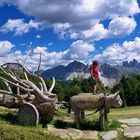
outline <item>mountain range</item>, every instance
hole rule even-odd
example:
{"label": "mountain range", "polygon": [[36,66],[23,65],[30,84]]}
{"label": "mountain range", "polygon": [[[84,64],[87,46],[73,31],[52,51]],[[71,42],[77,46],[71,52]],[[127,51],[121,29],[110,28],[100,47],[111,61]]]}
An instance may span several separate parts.
{"label": "mountain range", "polygon": [[[124,61],[122,64],[122,66],[118,65],[111,65],[106,63],[100,64],[99,70],[100,69],[99,75],[100,79],[106,87],[107,86],[111,87],[116,83],[124,76],[132,76],[138,74],[140,74],[140,63],[138,63],[134,58],[132,61],[128,62],[129,61]],[[47,70],[41,70],[35,74],[42,75],[40,76],[45,77],[50,78],[55,77],[55,79],[63,81],[70,81],[74,79],[81,79],[90,77],[90,74],[89,65],[87,65],[81,62],[75,60],[75,61],[72,62],[65,66],[64,65],[60,65],[53,68],[51,68]],[[23,68],[18,65],[13,63],[7,63],[5,66],[5,68],[11,69],[12,68],[20,70]]]}
{"label": "mountain range", "polygon": [[133,60],[129,62],[127,61],[125,61],[122,63],[123,67],[127,67],[130,68],[131,67],[140,69],[140,63],[135,59],[133,59]]}
{"label": "mountain range", "polygon": [[[54,77],[58,80],[66,81],[69,80],[73,80],[75,78],[79,79],[84,78],[88,78],[90,75],[89,66],[81,62],[75,60],[67,65],[68,66],[60,65],[55,67],[41,72],[41,76],[49,78]],[[100,80],[105,84],[103,85],[111,87],[123,77],[121,76],[131,76],[136,74],[140,74],[140,69],[139,69],[136,67],[128,67],[124,66],[124,62],[122,66],[118,65],[112,65],[104,63],[105,64],[100,64]]]}

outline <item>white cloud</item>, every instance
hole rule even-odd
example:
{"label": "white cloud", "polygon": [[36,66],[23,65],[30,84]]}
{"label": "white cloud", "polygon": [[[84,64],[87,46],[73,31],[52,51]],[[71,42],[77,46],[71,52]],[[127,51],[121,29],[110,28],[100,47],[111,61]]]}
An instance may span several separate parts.
{"label": "white cloud", "polygon": [[[133,32],[136,26],[136,22],[134,18],[134,15],[140,12],[137,0],[75,0],[38,0],[17,0],[13,1],[9,0],[0,0],[0,7],[4,2],[15,6],[21,11],[27,15],[35,17],[35,20],[31,20],[28,22],[26,22],[22,19],[16,19],[14,20],[10,19],[0,28],[0,32],[4,32],[5,33],[9,32],[13,32],[17,35],[21,35],[25,33],[29,32],[30,29],[39,29],[40,25],[46,28],[53,28],[54,33],[58,33],[61,38],[69,37],[73,39],[78,39],[70,45],[70,48],[62,52],[48,52],[48,48],[40,46],[36,47],[30,55],[28,61],[30,68],[34,68],[38,65],[39,55],[40,51],[42,55],[42,67],[45,68],[60,64],[65,64],[74,59],[82,60],[84,61],[95,49],[94,45],[88,42],[93,42],[94,40],[98,40],[106,38],[117,37],[128,35]],[[139,38],[135,38],[135,41],[125,41],[122,45],[118,44],[114,44],[110,46],[100,54],[96,55],[95,58],[96,58],[113,63],[119,63],[123,60],[127,60],[132,58],[136,58],[140,61],[138,53],[140,49],[139,48]],[[26,56],[20,51],[12,52],[10,53],[12,47],[9,49],[5,47],[5,52],[0,54],[6,54],[7,56],[6,58],[3,56],[0,61],[4,62],[8,59],[13,61],[17,57],[23,61]],[[108,27],[104,27],[103,22],[101,22],[106,20],[110,22]],[[37,38],[40,38],[38,34]]]}
{"label": "white cloud", "polygon": [[36,35],[37,40],[38,39],[41,39],[43,37],[40,35]]}
{"label": "white cloud", "polygon": [[95,49],[96,48],[92,45],[94,44],[90,44],[81,40],[79,40],[77,41],[72,43],[69,49],[63,51],[57,52],[49,52],[47,47],[42,46],[38,46],[35,48],[29,53],[27,51],[24,53],[19,50],[15,51],[16,52],[11,52],[9,51],[10,49],[12,47],[6,47],[9,48],[5,50],[9,50],[7,51],[5,51],[5,55],[1,56],[0,63],[1,64],[10,61],[10,62],[14,62],[18,59],[24,63],[26,62],[27,67],[32,70],[34,71],[37,70],[38,65],[40,57],[40,52],[41,54],[41,69],[45,69],[59,65],[63,65],[67,64],[72,61],[76,59],[77,60],[84,61],[90,53],[94,51]]}
{"label": "white cloud", "polygon": [[35,54],[39,54],[40,53],[45,54],[43,53],[47,52],[47,48],[45,47],[41,47],[40,46],[36,47],[33,51]]}
{"label": "white cloud", "polygon": [[108,35],[108,30],[104,28],[103,24],[97,24],[90,29],[86,30],[82,32],[83,38],[90,40],[99,40],[107,37]]}
{"label": "white cloud", "polygon": [[31,20],[27,23],[25,23],[23,19],[13,19],[15,20],[10,19],[6,22],[8,23],[6,23],[0,28],[0,32],[5,32],[3,33],[11,32],[15,32],[15,35],[21,35],[25,33],[30,32],[28,31],[32,28],[38,29],[40,24],[39,22],[34,22],[36,21]]}
{"label": "white cloud", "polygon": [[5,56],[9,53],[14,46],[11,42],[7,41],[0,41],[0,57]]}
{"label": "white cloud", "polygon": [[49,41],[48,46],[52,46],[53,44],[54,43],[50,42]]}
{"label": "white cloud", "polygon": [[[63,64],[64,65],[65,65],[72,61],[76,59],[77,60],[85,62],[87,61],[89,62],[91,61],[86,59],[88,58],[91,52],[92,54],[95,50],[95,48],[93,44],[90,44],[82,40],[78,40],[78,41],[72,43],[69,49],[65,50],[66,51],[54,52],[49,52],[47,48],[47,47],[38,46],[35,48],[33,50],[29,55],[26,61],[26,66],[30,69],[34,71],[35,70],[37,70],[40,55],[38,54],[41,52],[42,61],[41,64],[41,69],[48,69],[48,68]],[[125,41],[121,44],[119,44],[115,43],[105,49],[102,53],[95,55],[95,57],[92,57],[92,61],[94,59],[100,60],[98,61],[114,64],[121,64],[123,60],[124,61],[128,60],[129,61],[133,59],[140,61],[140,38],[138,37],[137,37],[132,41]],[[0,54],[6,54],[1,56],[0,63],[0,64],[4,63],[10,60],[10,62],[14,62],[17,58],[18,59],[23,62],[25,62],[25,58],[27,57],[27,54],[23,54],[20,50],[14,51],[16,52],[11,52],[11,49],[13,45],[9,45],[7,48],[8,45],[5,45],[6,51],[1,53]],[[8,42],[4,44],[10,44]],[[0,48],[0,49],[4,51],[1,47]],[[4,46],[2,45],[0,45],[0,46]]]}
{"label": "white cloud", "polygon": [[122,36],[129,35],[132,31],[133,33],[133,29],[134,30],[136,26],[136,22],[134,18],[124,17],[117,17],[113,19],[109,24],[109,31],[111,36]]}
{"label": "white cloud", "polygon": [[133,40],[135,41],[125,41],[122,45],[123,47],[126,51],[131,53],[132,52],[137,52],[137,54],[140,53],[140,38],[138,37],[137,37]]}
{"label": "white cloud", "polygon": [[67,32],[70,27],[70,24],[68,23],[63,23],[65,24],[59,23],[55,23],[57,24],[53,24],[53,29],[55,33],[59,34],[60,37],[63,38],[67,35]]}
{"label": "white cloud", "polygon": [[83,41],[84,40],[79,40],[77,41],[72,43],[70,48],[66,54],[66,56],[65,54],[66,59],[76,59],[81,60],[86,59],[86,58],[89,54],[95,50],[95,47],[93,45]]}
{"label": "white cloud", "polygon": [[91,41],[104,39],[108,38],[117,37],[122,37],[128,35],[133,32],[136,26],[137,25],[135,20],[134,18],[126,17],[116,17],[114,18],[110,21],[109,26],[108,28],[105,28],[103,24],[99,23],[95,24],[94,26],[87,30],[83,30],[83,31],[78,33],[72,32],[70,36],[74,39],[81,38],[81,39]]}
{"label": "white cloud", "polygon": [[75,32],[71,32],[70,34],[70,38],[73,39],[77,39],[79,36],[79,34]]}
{"label": "white cloud", "polygon": [[[9,3],[14,5],[24,13],[31,16],[31,15],[35,17],[37,21],[43,22],[43,24],[47,27],[52,27],[54,28],[54,32],[59,34],[62,38],[70,36],[71,38],[76,39],[84,39],[84,37],[88,38],[97,40],[108,37],[106,34],[107,31],[100,22],[106,20],[111,20],[109,29],[110,33],[110,38],[112,34],[115,38],[116,37],[123,35],[127,35],[131,33],[134,29],[136,24],[133,18],[129,18],[127,17],[132,17],[136,14],[140,12],[139,6],[137,0],[82,0],[60,0],[62,1],[54,0],[55,1],[49,0],[37,0],[39,1],[33,0],[18,0],[14,1],[8,0],[2,0],[6,2],[4,3]],[[97,27],[101,33],[102,34],[96,36],[93,32],[97,33],[95,27]],[[81,32],[83,32],[83,38],[80,37]],[[86,35],[88,31],[90,35]],[[117,33],[117,27],[119,31]],[[35,26],[32,28],[36,28]],[[24,31],[27,32],[27,30]]]}
{"label": "white cloud", "polygon": [[133,40],[135,41],[127,41],[123,42],[123,44],[122,45],[118,44],[115,44],[115,43],[112,45],[108,47],[106,47],[108,48],[104,50],[102,54],[99,54],[94,57],[94,58],[99,60],[105,62],[113,64],[121,64],[123,60],[124,61],[129,61],[135,59],[139,61],[140,61],[140,44],[139,46],[140,42],[140,38],[138,37],[137,37]]}

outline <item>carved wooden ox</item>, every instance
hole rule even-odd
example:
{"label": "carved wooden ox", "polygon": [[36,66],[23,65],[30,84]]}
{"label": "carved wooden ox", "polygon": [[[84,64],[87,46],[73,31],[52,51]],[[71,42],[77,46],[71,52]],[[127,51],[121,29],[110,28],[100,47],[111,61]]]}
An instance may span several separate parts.
{"label": "carved wooden ox", "polygon": [[[19,107],[25,104],[26,104],[34,109],[35,113],[39,114],[43,119],[45,123],[50,121],[53,117],[55,109],[57,109],[57,104],[56,104],[58,100],[56,94],[53,94],[52,91],[55,85],[55,80],[53,77],[53,82],[49,90],[48,91],[46,83],[43,78],[35,74],[31,73],[28,69],[24,67],[24,65],[19,62],[17,63],[8,63],[4,64],[1,66],[0,67],[1,72],[0,79],[4,84],[5,82],[5,89],[0,89],[0,106],[4,106],[10,108],[19,108],[19,112],[21,112]],[[15,69],[7,69],[3,66],[8,65],[6,64],[16,65],[22,69],[23,71],[24,76],[22,77],[19,75],[22,74],[18,70],[19,74]],[[38,80],[38,84],[31,81],[31,78],[29,80],[29,76]],[[13,91],[12,90],[11,85],[17,88],[17,92]],[[30,111],[28,115],[29,116],[31,116]],[[35,110],[33,106],[35,106],[36,109]],[[24,112],[23,115],[26,115]],[[25,111],[28,109],[24,109]],[[32,105],[28,104],[31,103]],[[36,110],[37,108],[37,112]]]}
{"label": "carved wooden ox", "polygon": [[100,111],[100,125],[101,129],[103,129],[104,123],[104,119],[108,119],[107,118],[108,109],[111,107],[121,107],[122,105],[122,101],[119,95],[119,92],[118,92],[114,94],[111,94],[105,97],[103,94],[95,95],[94,95],[91,93],[84,93],[71,97],[69,109],[68,107],[68,114],[70,114],[71,110],[71,108],[74,112],[75,121],[77,129],[78,128],[80,128],[80,123],[81,117],[84,117],[84,110],[89,110],[98,109],[96,110]]}

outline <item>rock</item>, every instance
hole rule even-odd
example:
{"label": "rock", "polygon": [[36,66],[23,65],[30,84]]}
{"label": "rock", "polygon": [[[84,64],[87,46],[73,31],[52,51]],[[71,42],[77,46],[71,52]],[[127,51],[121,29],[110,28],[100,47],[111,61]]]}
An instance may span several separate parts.
{"label": "rock", "polygon": [[140,126],[134,126],[136,127],[132,126],[134,127],[128,127],[124,129],[124,136],[128,138],[131,138],[140,137]]}
{"label": "rock", "polygon": [[117,131],[120,132],[124,132],[123,128],[117,128]]}
{"label": "rock", "polygon": [[121,128],[127,128],[129,126],[125,124],[123,124],[122,123]]}
{"label": "rock", "polygon": [[84,133],[80,130],[71,128],[65,129],[60,129],[56,128],[52,125],[48,125],[48,131],[49,131],[55,135],[61,138],[72,139],[78,139],[82,138],[83,134]]}
{"label": "rock", "polygon": [[59,137],[62,138],[70,139],[69,135],[67,135],[67,132],[63,129],[58,129],[56,128],[52,125],[48,125],[47,127],[49,132],[53,133],[54,135]]}
{"label": "rock", "polygon": [[129,126],[136,126],[140,125],[140,119],[136,118],[131,118],[129,119],[123,119],[117,120],[121,123],[123,123],[128,125]]}
{"label": "rock", "polygon": [[55,132],[56,137],[57,136],[64,139],[70,139],[69,135],[66,134],[68,133],[64,132],[66,131],[61,129]]}
{"label": "rock", "polygon": [[101,134],[101,138],[104,140],[109,140],[116,139],[118,134],[117,135],[117,131],[110,131],[106,132],[102,132]]}
{"label": "rock", "polygon": [[99,139],[98,135],[98,131],[83,131],[82,139],[91,139],[94,140],[92,139],[97,140]]}
{"label": "rock", "polygon": [[83,134],[83,132],[82,131],[77,129],[69,128],[70,129],[65,129],[65,131],[70,138],[73,139],[78,139],[82,138]]}

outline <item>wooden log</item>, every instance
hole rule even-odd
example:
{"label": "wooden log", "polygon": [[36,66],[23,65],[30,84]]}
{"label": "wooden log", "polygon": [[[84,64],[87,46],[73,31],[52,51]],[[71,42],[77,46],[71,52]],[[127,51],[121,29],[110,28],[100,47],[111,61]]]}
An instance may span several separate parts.
{"label": "wooden log", "polygon": [[11,95],[0,94],[0,106],[3,106],[9,108],[19,108],[20,105],[24,103],[22,102],[15,97]]}

